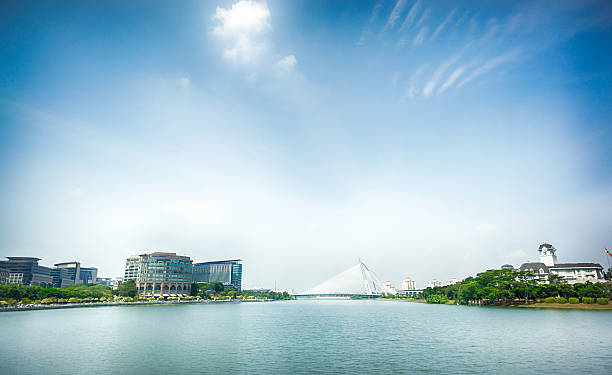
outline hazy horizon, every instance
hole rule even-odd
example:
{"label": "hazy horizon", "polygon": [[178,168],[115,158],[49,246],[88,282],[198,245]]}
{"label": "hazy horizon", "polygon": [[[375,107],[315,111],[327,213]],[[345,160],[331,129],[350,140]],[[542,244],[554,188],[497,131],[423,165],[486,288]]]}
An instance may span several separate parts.
{"label": "hazy horizon", "polygon": [[403,277],[412,277],[421,288],[431,279],[462,278],[490,268],[538,260],[537,246],[545,242],[555,245],[560,262],[596,262],[607,268],[603,247],[612,247],[612,3],[604,1],[515,2],[387,1],[237,1],[132,2],[5,2],[0,5],[0,244],[0,256],[36,256],[45,265],[74,260],[99,269],[99,277],[121,277],[127,256],[143,252],[168,251],[190,256],[195,262],[233,258],[244,259],[243,286],[305,290],[351,267],[361,258],[378,276],[399,286]]}

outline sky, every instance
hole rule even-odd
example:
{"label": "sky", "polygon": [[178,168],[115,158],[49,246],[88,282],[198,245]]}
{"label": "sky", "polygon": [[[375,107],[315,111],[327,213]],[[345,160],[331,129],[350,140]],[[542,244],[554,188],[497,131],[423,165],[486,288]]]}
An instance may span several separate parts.
{"label": "sky", "polygon": [[432,279],[462,278],[507,263],[515,265],[538,259],[537,246],[545,242],[555,245],[560,262],[598,262],[607,267],[603,247],[612,247],[612,3],[605,1],[280,1],[4,1],[0,6],[0,256],[37,256],[43,265],[74,260],[99,268],[100,277],[121,277],[127,256],[152,251],[170,251],[190,256],[195,262],[232,258],[244,260],[243,286],[305,290],[363,260],[380,278],[398,285],[409,276],[422,288]]}

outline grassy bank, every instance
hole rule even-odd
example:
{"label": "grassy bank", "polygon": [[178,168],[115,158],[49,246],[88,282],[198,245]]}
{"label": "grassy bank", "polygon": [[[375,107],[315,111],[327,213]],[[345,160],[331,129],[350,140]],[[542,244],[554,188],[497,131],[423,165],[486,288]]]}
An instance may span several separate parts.
{"label": "grassy bank", "polygon": [[608,310],[612,311],[612,304],[605,305],[593,304],[570,304],[548,303],[533,303],[535,304],[517,305],[511,307],[526,308],[536,308],[559,309],[569,309],[592,310]]}

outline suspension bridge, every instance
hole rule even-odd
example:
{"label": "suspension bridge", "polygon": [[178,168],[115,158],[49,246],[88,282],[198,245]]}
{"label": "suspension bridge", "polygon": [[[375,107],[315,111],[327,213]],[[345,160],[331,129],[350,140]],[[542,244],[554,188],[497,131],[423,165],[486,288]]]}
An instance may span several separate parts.
{"label": "suspension bridge", "polygon": [[298,299],[340,299],[363,298],[376,298],[384,293],[383,286],[376,274],[367,267],[360,259],[357,264],[335,276],[303,292],[292,295]]}

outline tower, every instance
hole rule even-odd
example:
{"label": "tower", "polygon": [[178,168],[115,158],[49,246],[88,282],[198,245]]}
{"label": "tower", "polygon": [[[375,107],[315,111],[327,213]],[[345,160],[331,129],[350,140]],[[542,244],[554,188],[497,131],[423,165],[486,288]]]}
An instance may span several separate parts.
{"label": "tower", "polygon": [[539,246],[540,257],[540,261],[546,265],[547,266],[554,266],[557,262],[556,249],[552,245],[545,243]]}

